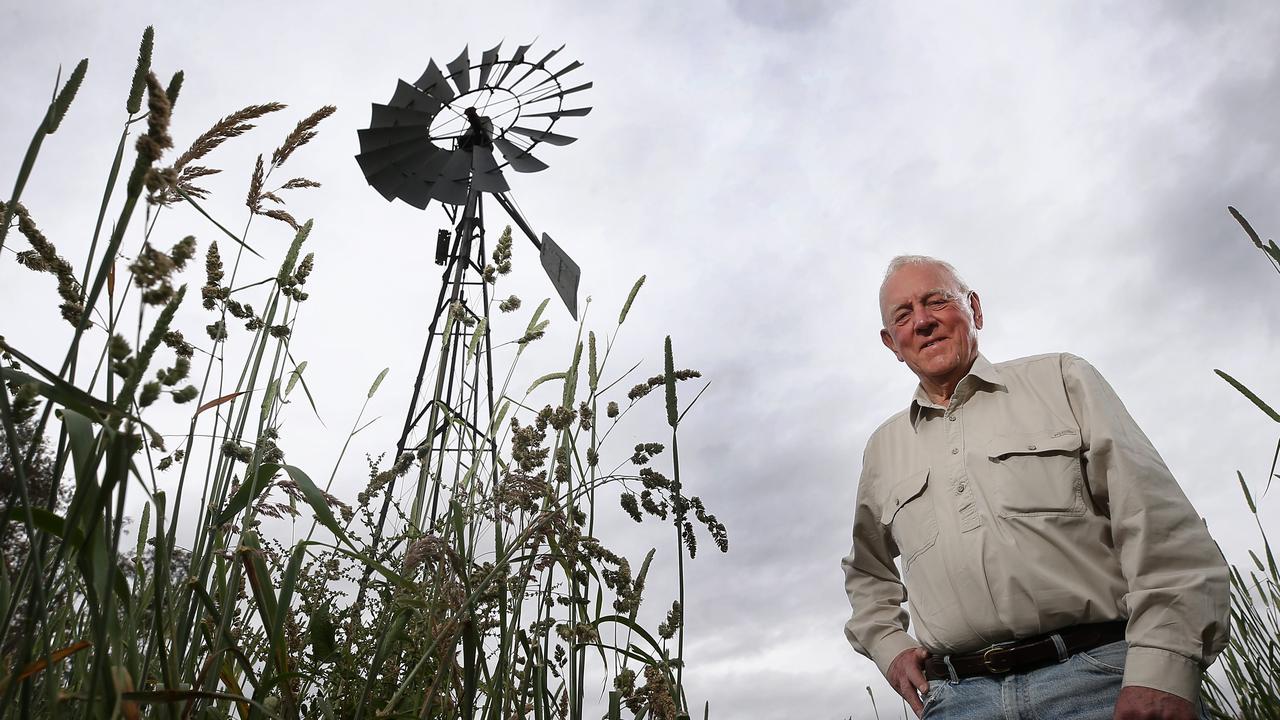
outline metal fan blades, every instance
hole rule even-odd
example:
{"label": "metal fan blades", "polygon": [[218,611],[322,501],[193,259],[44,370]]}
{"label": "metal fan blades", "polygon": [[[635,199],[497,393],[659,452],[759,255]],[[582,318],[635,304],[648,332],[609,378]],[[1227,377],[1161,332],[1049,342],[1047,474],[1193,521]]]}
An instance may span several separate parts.
{"label": "metal fan blades", "polygon": [[423,210],[433,201],[464,208],[464,215],[474,212],[482,194],[492,194],[540,250],[540,261],[574,318],[580,272],[576,263],[544,233],[540,240],[504,194],[510,192],[506,169],[521,173],[539,172],[549,166],[533,152],[541,146],[565,146],[577,138],[557,131],[561,119],[585,116],[591,107],[565,107],[566,97],[590,89],[593,83],[573,83],[571,74],[583,64],[558,57],[564,46],[540,54],[530,54],[531,45],[520,45],[504,59],[500,44],[483,52],[474,63],[468,47],[442,67],[432,59],[414,82],[399,80],[385,104],[373,103],[369,127],[358,132],[360,152],[355,157],[370,185],[388,201],[397,199]]}
{"label": "metal fan blades", "polygon": [[560,62],[561,46],[539,56],[529,54],[530,45],[521,45],[504,59],[499,45],[483,52],[475,63],[467,48],[442,68],[432,59],[415,82],[400,80],[386,104],[373,103],[369,128],[360,131],[360,152],[356,157],[370,185],[389,200],[398,198],[418,208],[431,199],[454,205],[465,204],[469,187],[488,193],[506,192],[510,188],[503,174],[507,168],[522,173],[538,172],[549,166],[533,152],[541,144],[563,147],[577,138],[552,130],[562,118],[584,116],[591,108],[569,108],[564,105],[566,96],[591,88],[591,82],[574,84],[564,82],[583,64],[577,61]]}

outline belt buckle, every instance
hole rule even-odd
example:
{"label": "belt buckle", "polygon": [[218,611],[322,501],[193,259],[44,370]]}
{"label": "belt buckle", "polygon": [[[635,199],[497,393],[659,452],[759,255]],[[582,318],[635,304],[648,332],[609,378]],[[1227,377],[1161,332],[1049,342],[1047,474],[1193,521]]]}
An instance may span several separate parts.
{"label": "belt buckle", "polygon": [[998,653],[1007,653],[1008,651],[1006,647],[998,645],[990,648],[983,652],[982,657],[982,661],[987,670],[993,674],[1003,674],[1011,671],[1013,667],[1003,664],[998,664],[998,659],[992,659]]}

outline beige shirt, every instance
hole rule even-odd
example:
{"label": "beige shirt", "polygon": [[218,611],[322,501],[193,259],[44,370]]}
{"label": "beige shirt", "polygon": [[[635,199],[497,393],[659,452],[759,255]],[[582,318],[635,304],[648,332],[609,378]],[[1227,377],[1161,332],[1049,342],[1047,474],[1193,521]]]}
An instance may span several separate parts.
{"label": "beige shirt", "polygon": [[[1068,354],[1049,354],[992,365],[981,354],[944,409],[918,388],[910,408],[888,419],[868,440],[858,492],[851,554],[842,560],[852,613],[845,632],[854,649],[875,661],[883,674],[900,651],[921,645],[938,654],[960,654],[1078,624],[1126,619],[1129,648],[1123,682],[1196,698],[1202,672],[1227,643],[1229,572],[1220,550],[1159,456],[1106,381],[1088,362]],[[916,640],[907,634],[907,600]],[[893,560],[902,557],[902,576]]]}

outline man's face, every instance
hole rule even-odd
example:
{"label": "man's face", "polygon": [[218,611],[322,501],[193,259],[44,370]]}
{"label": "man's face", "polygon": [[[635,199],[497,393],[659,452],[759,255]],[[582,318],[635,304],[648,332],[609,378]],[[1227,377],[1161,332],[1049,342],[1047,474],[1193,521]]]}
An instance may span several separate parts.
{"label": "man's face", "polygon": [[910,264],[900,268],[887,279],[881,292],[881,310],[884,327],[881,332],[882,342],[912,370],[926,387],[954,386],[968,371],[977,355],[977,330],[982,327],[982,311],[977,293],[962,294],[955,280],[944,268],[930,264]]}

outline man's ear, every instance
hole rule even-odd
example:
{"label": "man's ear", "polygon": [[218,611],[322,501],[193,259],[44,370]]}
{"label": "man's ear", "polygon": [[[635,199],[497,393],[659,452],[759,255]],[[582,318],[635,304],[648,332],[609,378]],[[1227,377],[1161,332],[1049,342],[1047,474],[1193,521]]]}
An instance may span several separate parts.
{"label": "man's ear", "polygon": [[975,328],[980,330],[983,326],[983,317],[980,298],[976,291],[970,291],[969,296],[969,303],[973,315]]}
{"label": "man's ear", "polygon": [[896,356],[899,361],[905,361],[902,355],[898,350],[894,343],[892,336],[887,330],[883,329],[880,332],[880,337],[884,345]]}

